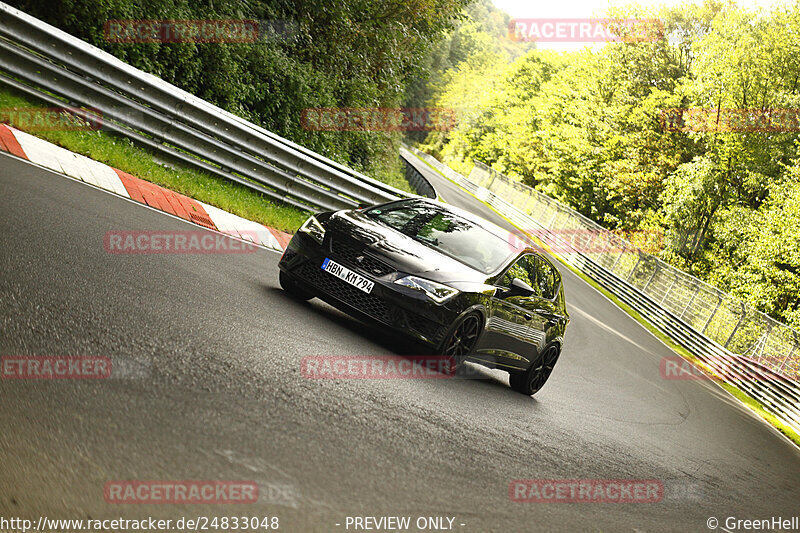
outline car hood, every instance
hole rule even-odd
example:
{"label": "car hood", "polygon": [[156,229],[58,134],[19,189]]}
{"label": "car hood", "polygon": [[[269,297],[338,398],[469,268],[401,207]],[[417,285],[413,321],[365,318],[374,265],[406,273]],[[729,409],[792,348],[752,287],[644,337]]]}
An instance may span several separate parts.
{"label": "car hood", "polygon": [[439,282],[457,281],[481,283],[486,280],[487,275],[464,264],[391,228],[368,216],[361,210],[338,211],[330,217],[325,225],[332,239],[351,239],[359,242],[373,255],[392,265],[400,272],[416,275]]}

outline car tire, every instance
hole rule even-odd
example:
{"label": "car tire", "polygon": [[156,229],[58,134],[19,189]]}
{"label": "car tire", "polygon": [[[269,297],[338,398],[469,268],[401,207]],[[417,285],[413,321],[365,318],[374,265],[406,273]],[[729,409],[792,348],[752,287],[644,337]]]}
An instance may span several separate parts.
{"label": "car tire", "polygon": [[533,395],[541,389],[547,381],[551,374],[554,367],[558,360],[560,353],[559,347],[555,344],[550,344],[545,349],[541,355],[530,367],[527,371],[510,373],[509,380],[511,388],[518,392],[528,396]]}
{"label": "car tire", "polygon": [[300,287],[296,281],[288,274],[281,270],[279,273],[279,282],[283,290],[294,298],[302,300],[308,300],[314,297],[310,292]]}
{"label": "car tire", "polygon": [[454,375],[463,364],[467,357],[474,350],[481,332],[482,318],[480,314],[476,312],[471,312],[459,319],[456,324],[452,327],[440,346],[438,353],[448,358],[448,365],[444,372]]}

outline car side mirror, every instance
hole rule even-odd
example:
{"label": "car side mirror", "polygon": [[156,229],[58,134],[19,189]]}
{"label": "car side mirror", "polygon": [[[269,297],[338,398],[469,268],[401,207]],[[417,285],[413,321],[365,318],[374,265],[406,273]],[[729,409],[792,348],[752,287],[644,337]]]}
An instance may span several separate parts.
{"label": "car side mirror", "polygon": [[516,296],[531,296],[535,294],[535,290],[528,284],[524,281],[518,278],[514,278],[511,283],[510,287],[508,288],[503,296],[505,297]]}

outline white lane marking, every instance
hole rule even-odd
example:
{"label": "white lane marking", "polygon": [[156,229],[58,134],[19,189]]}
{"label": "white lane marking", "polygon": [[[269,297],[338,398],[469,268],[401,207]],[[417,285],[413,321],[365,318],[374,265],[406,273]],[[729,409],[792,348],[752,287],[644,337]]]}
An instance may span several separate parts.
{"label": "white lane marking", "polygon": [[[21,131],[9,128],[15,136],[31,162],[76,179],[125,197],[131,198],[117,173],[109,166],[86,157],[69,151]],[[280,244],[266,226],[229,213],[199,201],[211,219],[220,231],[235,238],[273,249],[282,251]]]}
{"label": "white lane marking", "polygon": [[202,205],[215,225],[222,231],[231,235],[238,236],[242,239],[271,248],[281,249],[280,244],[266,226],[243,218],[224,211],[220,209],[202,202],[197,202]]}
{"label": "white lane marking", "polygon": [[60,158],[59,161],[60,165],[65,173],[70,176],[77,179],[81,179],[82,172],[85,172],[84,167],[81,163],[80,159],[74,154],[69,154],[73,157],[68,158],[64,157]]}
{"label": "white lane marking", "polygon": [[100,183],[100,187],[129,198],[129,195],[117,173],[109,166],[84,157],[83,161],[87,166],[97,182]]}
{"label": "white lane marking", "polygon": [[[33,166],[75,182],[84,184],[106,193],[122,199],[138,206],[169,217],[190,225],[196,228],[201,228],[213,233],[217,233],[226,235],[231,238],[241,241],[243,240],[233,235],[213,230],[186,220],[180,217],[150,206],[132,199],[127,195],[121,196],[111,191],[89,183],[79,180],[61,172],[57,172],[35,162],[15,156],[6,152],[0,152],[0,157],[8,157],[13,159]],[[274,238],[275,247],[256,243],[255,245],[266,250],[277,253],[282,254],[283,250]]]}
{"label": "white lane marking", "polygon": [[235,221],[231,218],[233,215],[215,207],[201,202],[197,202],[204,208],[206,212],[217,227],[222,232],[240,237],[240,235],[235,226]]}
{"label": "white lane marking", "polygon": [[116,173],[111,167],[65,149],[21,131],[10,128],[31,162],[90,184],[129,198],[129,194]]}
{"label": "white lane marking", "polygon": [[645,347],[603,322],[594,317],[585,311],[573,305],[569,306],[570,311],[576,311],[599,327],[617,336],[635,346],[644,352],[656,355],[653,351]]}
{"label": "white lane marking", "polygon": [[19,143],[29,160],[40,165],[59,173],[65,173],[56,156],[57,151],[51,148],[56,148],[63,150],[45,141],[21,131],[9,128],[12,133]]}

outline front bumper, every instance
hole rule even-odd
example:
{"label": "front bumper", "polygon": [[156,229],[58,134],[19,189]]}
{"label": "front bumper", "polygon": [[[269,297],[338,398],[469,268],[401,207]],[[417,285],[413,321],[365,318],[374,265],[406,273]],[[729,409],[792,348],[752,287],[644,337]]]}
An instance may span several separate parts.
{"label": "front bumper", "polygon": [[[322,245],[302,233],[297,233],[289,243],[278,267],[291,276],[303,287],[330,304],[349,314],[374,321],[433,347],[438,347],[451,324],[460,313],[455,299],[440,305],[433,302],[422,293],[393,283],[397,279],[407,274],[395,270],[385,262],[363,250],[358,250],[357,256],[366,258],[360,264],[354,260],[354,246],[331,245],[331,237],[327,235]],[[325,258],[329,258],[368,278],[376,284],[369,295],[323,270],[321,266]],[[337,243],[345,241],[346,237],[335,236]]]}

